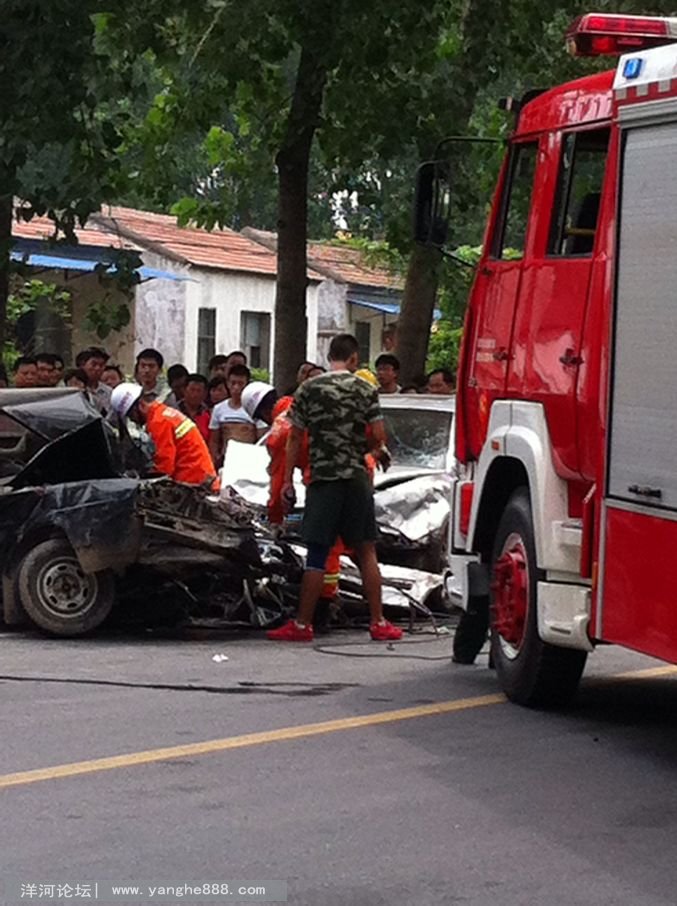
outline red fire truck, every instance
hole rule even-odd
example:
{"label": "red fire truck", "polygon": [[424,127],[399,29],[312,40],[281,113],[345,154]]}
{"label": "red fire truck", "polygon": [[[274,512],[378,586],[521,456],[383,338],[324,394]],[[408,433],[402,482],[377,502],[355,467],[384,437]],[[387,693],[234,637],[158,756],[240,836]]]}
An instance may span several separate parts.
{"label": "red fire truck", "polygon": [[[590,14],[575,20],[566,39],[576,54],[621,54],[617,70],[593,75],[533,96],[520,109],[501,173],[468,306],[458,373],[455,446],[459,469],[453,492],[450,564],[465,610],[455,639],[455,660],[470,663],[491,631],[491,659],[507,697],[525,705],[559,705],[574,694],[588,654],[600,643],[614,643],[677,663],[677,45],[677,18]],[[436,164],[420,169],[417,197],[417,239],[443,244],[446,167]]]}

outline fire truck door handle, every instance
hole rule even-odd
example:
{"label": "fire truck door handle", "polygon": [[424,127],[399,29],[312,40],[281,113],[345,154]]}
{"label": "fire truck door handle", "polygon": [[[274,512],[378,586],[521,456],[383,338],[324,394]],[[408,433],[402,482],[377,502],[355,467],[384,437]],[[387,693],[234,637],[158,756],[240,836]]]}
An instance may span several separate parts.
{"label": "fire truck door handle", "polygon": [[627,487],[630,493],[645,497],[659,499],[662,497],[662,493],[661,489],[648,486],[631,485]]}
{"label": "fire truck door handle", "polygon": [[509,353],[505,348],[501,348],[493,353],[493,359],[498,362],[506,361],[509,357]]}
{"label": "fire truck door handle", "polygon": [[564,354],[558,359],[564,366],[578,365],[582,364],[583,359],[579,356],[575,355],[573,348],[567,348]]}

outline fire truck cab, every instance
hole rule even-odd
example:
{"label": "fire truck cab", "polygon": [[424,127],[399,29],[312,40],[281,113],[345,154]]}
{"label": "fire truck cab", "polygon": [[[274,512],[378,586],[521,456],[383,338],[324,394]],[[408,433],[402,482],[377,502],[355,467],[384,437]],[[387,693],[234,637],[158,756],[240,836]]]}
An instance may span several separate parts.
{"label": "fire truck cab", "polygon": [[[587,15],[574,22],[566,38],[578,54],[622,53],[615,71],[593,75],[540,94],[521,107],[500,176],[468,306],[458,371],[456,422],[457,475],[453,487],[450,565],[465,610],[455,637],[455,660],[471,663],[491,630],[491,657],[503,689],[510,699],[526,705],[560,705],[574,694],[588,654],[598,643],[615,643],[677,663],[677,401],[677,303],[677,45],[677,18]],[[440,179],[422,170],[416,223],[439,224]]]}

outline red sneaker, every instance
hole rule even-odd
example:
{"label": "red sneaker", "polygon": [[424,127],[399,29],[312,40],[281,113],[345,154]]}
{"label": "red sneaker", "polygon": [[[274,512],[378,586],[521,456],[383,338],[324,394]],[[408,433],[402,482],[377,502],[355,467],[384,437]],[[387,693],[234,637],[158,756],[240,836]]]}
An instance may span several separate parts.
{"label": "red sneaker", "polygon": [[267,631],[266,635],[268,639],[272,640],[296,642],[312,642],[314,638],[314,634],[312,625],[300,626],[296,621],[292,619],[279,628]]}
{"label": "red sneaker", "polygon": [[383,619],[380,623],[371,624],[369,631],[372,640],[381,641],[393,641],[400,640],[403,635],[403,630]]}

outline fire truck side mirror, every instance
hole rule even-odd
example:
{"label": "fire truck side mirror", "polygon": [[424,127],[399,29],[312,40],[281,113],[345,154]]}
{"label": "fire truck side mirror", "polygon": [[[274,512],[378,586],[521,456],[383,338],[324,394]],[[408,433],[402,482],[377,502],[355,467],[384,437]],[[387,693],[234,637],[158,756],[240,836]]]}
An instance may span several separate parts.
{"label": "fire truck side mirror", "polygon": [[417,171],[414,210],[414,240],[423,244],[441,248],[447,243],[449,236],[449,226],[451,193],[449,178],[449,163],[444,161],[431,161],[421,164]]}

